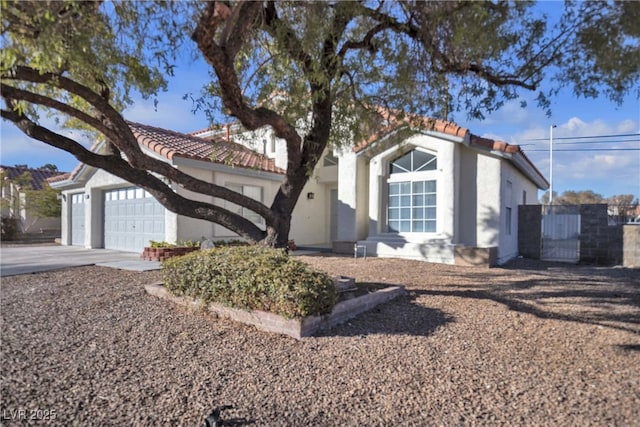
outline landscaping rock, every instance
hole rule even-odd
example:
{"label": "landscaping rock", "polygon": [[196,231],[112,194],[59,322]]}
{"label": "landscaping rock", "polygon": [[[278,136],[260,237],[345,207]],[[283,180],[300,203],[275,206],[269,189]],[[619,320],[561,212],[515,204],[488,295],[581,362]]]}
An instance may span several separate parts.
{"label": "landscaping rock", "polygon": [[[332,256],[299,258],[331,274],[355,277],[359,281],[406,285],[407,294],[314,337],[297,340],[170,304],[147,294],[142,285],[161,280],[159,272],[130,272],[101,267],[84,267],[2,278],[0,285],[1,346],[0,351],[1,425],[94,426],[197,426],[221,405],[234,405],[222,413],[225,425],[276,426],[415,426],[514,425],[541,426],[638,425],[640,412],[640,270],[599,268],[524,261],[504,268],[463,267],[403,260]],[[19,411],[56,411],[49,421],[6,419]]]}

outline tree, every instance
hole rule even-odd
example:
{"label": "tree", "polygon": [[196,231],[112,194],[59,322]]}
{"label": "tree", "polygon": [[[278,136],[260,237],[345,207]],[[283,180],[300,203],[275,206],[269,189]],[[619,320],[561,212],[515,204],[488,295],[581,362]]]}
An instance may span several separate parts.
{"label": "tree", "polygon": [[[578,96],[606,96],[618,102],[638,81],[640,70],[638,3],[626,2],[568,4],[555,24],[547,24],[548,17],[537,13],[530,3],[484,2],[292,2],[256,1],[187,3],[179,2],[16,2],[3,0],[1,90],[5,105],[1,115],[31,137],[68,152],[86,164],[103,169],[149,191],[164,207],[179,214],[215,222],[254,242],[283,247],[287,242],[292,212],[304,186],[326,147],[354,140],[390,120],[379,113],[392,112],[392,118],[410,129],[413,119],[427,115],[436,119],[461,111],[479,118],[517,96],[520,89],[537,90],[548,72],[554,72],[555,86],[538,94],[538,102],[545,107],[556,90],[570,84]],[[194,178],[142,152],[121,113],[134,89],[148,98],[166,87],[165,75],[171,74],[176,52],[189,47],[188,34],[211,67],[212,76],[196,106],[237,120],[249,131],[270,127],[276,136],[286,141],[288,156],[287,172],[275,197],[269,206],[217,185]],[[103,138],[109,149],[106,154],[92,153],[74,140],[38,123],[38,114],[47,112],[67,117],[66,126],[80,127]],[[226,200],[256,213],[265,219],[265,229],[222,207],[177,195],[161,176],[193,192]]]}
{"label": "tree", "polygon": [[[556,205],[571,205],[590,204],[605,203],[605,200],[603,196],[590,190],[576,191],[568,190],[559,195],[555,191],[554,194],[553,203]],[[547,191],[541,198],[541,204],[548,204],[549,194]]]}
{"label": "tree", "polygon": [[617,223],[625,223],[636,216],[638,216],[636,212],[640,202],[637,198],[629,194],[623,195],[615,195],[606,199],[607,204],[608,203],[611,216],[613,216]]}
{"label": "tree", "polygon": [[58,167],[56,165],[49,163],[47,163],[38,168],[40,170],[48,171],[52,172],[56,172],[58,171]]}

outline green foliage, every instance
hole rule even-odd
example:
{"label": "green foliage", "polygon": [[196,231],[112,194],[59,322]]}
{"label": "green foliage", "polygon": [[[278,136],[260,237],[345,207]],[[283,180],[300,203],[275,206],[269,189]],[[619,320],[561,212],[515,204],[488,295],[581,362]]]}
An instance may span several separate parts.
{"label": "green foliage", "polygon": [[[181,240],[176,243],[171,243],[164,241],[156,241],[150,240],[149,247],[154,248],[163,248],[186,247],[199,247],[202,242],[195,240]],[[235,239],[233,240],[222,240],[214,241],[213,243],[215,247],[224,246],[246,246],[249,244],[247,242],[240,240]]]}
{"label": "green foliage", "polygon": [[[166,175],[158,160],[147,157],[129,144],[137,144],[121,114],[136,91],[146,99],[166,88],[167,77],[172,75],[177,55],[189,54],[195,47],[211,67],[210,82],[204,76],[201,96],[184,95],[216,121],[239,121],[247,130],[270,128],[287,142],[289,170],[270,208],[241,197],[244,206],[265,218],[266,231],[235,213],[223,212],[216,205],[180,213],[218,223],[249,240],[287,244],[291,215],[303,188],[324,150],[359,142],[391,124],[390,117],[411,120],[425,116],[455,120],[457,112],[479,119],[519,96],[521,90],[538,91],[537,103],[548,109],[551,97],[566,85],[585,98],[603,96],[618,102],[632,90],[640,95],[640,2],[553,2],[552,13],[544,14],[544,7],[531,2],[413,1],[264,2],[126,1],[107,2],[65,1],[2,1],[1,93],[6,105],[1,114],[31,136],[81,157],[84,163],[104,169],[144,188],[152,179],[147,171]],[[129,163],[118,165],[83,154],[84,148],[76,141],[51,132],[27,130],[44,113],[53,116],[57,124],[82,129],[128,155]],[[154,182],[166,207],[176,212],[182,205],[171,187]],[[193,181],[178,171],[171,181],[187,188]],[[138,165],[147,165],[141,174]]]}
{"label": "green foliage", "polygon": [[26,199],[25,208],[34,216],[38,218],[59,217],[61,216],[61,202],[59,199],[59,191],[53,189],[45,182],[43,190],[29,190],[25,191],[26,195]]}
{"label": "green foliage", "polygon": [[18,229],[18,219],[14,217],[10,216],[2,216],[0,224],[1,226],[0,240],[5,241],[10,241],[15,239],[17,235]]}
{"label": "green foliage", "polygon": [[311,315],[320,315],[330,313],[337,301],[337,292],[331,278],[324,273],[313,271],[307,265],[287,255],[284,251],[257,246],[223,247],[193,253],[164,261],[162,265],[163,280],[167,289],[176,295],[199,298],[208,303],[212,302],[239,309],[268,311],[289,318],[299,318]]}
{"label": "green foliage", "polygon": [[160,241],[162,242],[150,240],[149,245],[149,247],[154,248],[169,248],[176,247],[176,245],[165,241]]}

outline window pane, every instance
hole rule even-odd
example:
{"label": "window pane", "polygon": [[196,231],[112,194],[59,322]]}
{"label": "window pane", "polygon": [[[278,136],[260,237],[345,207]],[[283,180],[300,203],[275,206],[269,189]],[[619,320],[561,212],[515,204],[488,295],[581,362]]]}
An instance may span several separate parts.
{"label": "window pane", "polygon": [[394,160],[391,164],[390,172],[391,174],[421,171],[435,170],[437,166],[437,160],[434,155],[417,150],[412,150],[412,151]]}
{"label": "window pane", "polygon": [[434,170],[436,165],[436,157],[432,155],[418,150],[413,150],[413,167],[412,171],[417,171]]}
{"label": "window pane", "polygon": [[242,194],[242,187],[241,185],[233,184],[227,184],[227,187],[228,189],[238,193]]}
{"label": "window pane", "polygon": [[393,161],[392,164],[392,169],[391,173],[398,173],[407,172],[411,171],[411,152]]}
{"label": "window pane", "polygon": [[437,197],[436,192],[436,180],[430,181],[413,181],[389,183],[389,190],[387,216],[388,232],[436,232]]}
{"label": "window pane", "polygon": [[390,183],[389,186],[389,195],[395,195],[399,194],[399,187],[400,189],[399,183]]}
{"label": "window pane", "polygon": [[261,187],[251,186],[245,186],[244,185],[243,190],[244,195],[258,201],[262,201],[261,192]]}

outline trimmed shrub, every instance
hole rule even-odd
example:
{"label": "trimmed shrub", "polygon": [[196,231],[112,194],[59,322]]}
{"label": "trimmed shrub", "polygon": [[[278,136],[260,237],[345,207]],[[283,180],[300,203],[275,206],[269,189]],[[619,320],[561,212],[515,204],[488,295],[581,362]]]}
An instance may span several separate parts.
{"label": "trimmed shrub", "polygon": [[290,319],[330,313],[337,302],[337,293],[332,278],[326,274],[312,270],[305,264],[288,256],[283,250],[266,248],[259,246],[230,246],[196,252],[164,261],[162,265],[162,274],[165,287],[175,295],[202,299],[206,303],[212,302],[239,309],[268,311]]}
{"label": "trimmed shrub", "polygon": [[15,240],[17,236],[18,232],[18,219],[14,217],[6,216],[1,217],[1,231],[0,240],[4,241],[8,241]]}

